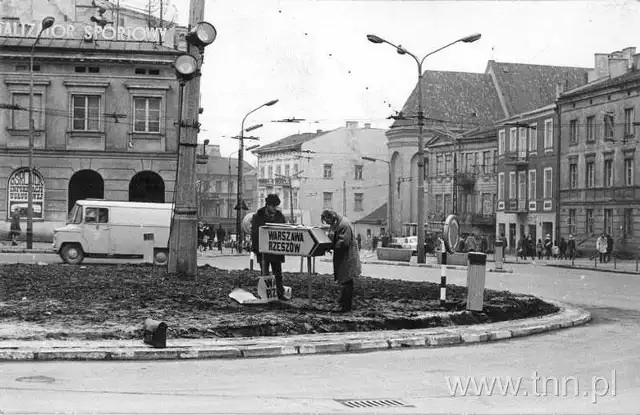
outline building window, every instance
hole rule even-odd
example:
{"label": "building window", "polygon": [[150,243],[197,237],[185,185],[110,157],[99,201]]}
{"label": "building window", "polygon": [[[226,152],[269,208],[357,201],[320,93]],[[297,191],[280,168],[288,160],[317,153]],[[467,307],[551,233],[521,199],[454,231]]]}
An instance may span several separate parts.
{"label": "building window", "polygon": [[260,178],[262,179],[266,178],[265,175],[265,169],[266,168],[262,167],[260,169]]}
{"label": "building window", "polygon": [[629,208],[625,208],[624,210],[623,223],[623,228],[625,237],[632,236],[633,236],[633,209]]}
{"label": "building window", "polygon": [[134,132],[139,132],[156,133],[160,132],[160,120],[161,114],[160,110],[161,98],[155,97],[134,97]]}
{"label": "building window", "polygon": [[222,191],[222,182],[221,180],[217,180],[215,184],[215,189],[216,193],[221,193]]}
{"label": "building window", "polygon": [[298,209],[298,190],[292,190],[292,195],[293,209]]}
{"label": "building window", "polygon": [[489,151],[484,151],[483,154],[482,167],[482,171],[484,174],[488,174],[491,170],[491,152]]}
{"label": "building window", "polygon": [[268,166],[268,178],[271,179],[273,178],[273,166]]}
{"label": "building window", "polygon": [[505,174],[503,173],[499,173],[498,176],[498,200],[504,200],[504,196],[505,182],[504,184],[505,178]]}
{"label": "building window", "polygon": [[452,195],[450,194],[445,194],[444,197],[444,211],[447,215],[448,214],[452,212]]}
{"label": "building window", "polygon": [[497,170],[497,161],[498,159],[497,154],[497,150],[494,150],[492,162],[493,169],[491,170],[495,173]]}
{"label": "building window", "polygon": [[473,153],[466,153],[464,162],[465,160],[464,172],[471,173],[473,170],[473,157],[474,157]]}
{"label": "building window", "polygon": [[276,168],[276,177],[282,176],[282,169],[281,171],[282,166],[281,165],[277,165]]}
{"label": "building window", "polygon": [[574,120],[570,120],[569,127],[569,144],[572,145],[578,144],[578,124],[577,119],[572,119]]}
{"label": "building window", "polygon": [[[18,208],[21,218],[27,219],[28,205],[29,169],[23,168],[13,172],[9,177],[7,193],[7,219],[11,219],[11,213]],[[44,197],[44,182],[42,176],[37,170],[33,170],[33,197],[32,202],[34,219],[43,219]]]}
{"label": "building window", "polygon": [[516,197],[516,173],[512,171],[513,172],[509,172],[509,191],[508,198],[511,199],[515,199]]}
{"label": "building window", "polygon": [[283,191],[283,201],[282,206],[283,210],[285,210],[290,207],[289,198],[289,190],[288,188],[284,188]]}
{"label": "building window", "polygon": [[[27,110],[12,110],[12,129],[17,130],[29,130],[29,93],[12,93],[12,104]],[[34,130],[42,130],[44,111],[42,111],[42,94],[34,94],[33,99],[33,107],[35,110],[33,114],[34,124]]]}
{"label": "building window", "polygon": [[634,168],[634,159],[630,158],[628,158],[624,160],[624,165],[625,185],[628,186],[633,186]]}
{"label": "building window", "polygon": [[451,174],[453,171],[453,161],[452,154],[446,154],[445,159],[445,173],[447,174]]}
{"label": "building window", "polygon": [[553,120],[551,119],[547,119],[544,123],[544,145],[545,149],[552,149],[553,147]]}
{"label": "building window", "polygon": [[364,194],[362,193],[355,193],[354,196],[354,211],[362,211],[364,210],[363,205],[363,198]]}
{"label": "building window", "polygon": [[536,190],[536,170],[529,170],[528,191],[528,200],[533,201],[537,199]]}
{"label": "building window", "polygon": [[634,109],[632,108],[626,108],[624,111],[624,136],[625,140],[630,137],[634,137]]}
{"label": "building window", "polygon": [[607,140],[613,140],[614,138],[614,116],[612,113],[608,113],[604,115],[604,139]]}
{"label": "building window", "polygon": [[593,216],[593,209],[586,209],[585,212],[585,227],[586,231],[589,235],[593,233],[593,221],[594,223]]}
{"label": "building window", "polygon": [[484,193],[482,197],[483,197],[482,202],[482,214],[492,214],[494,210],[493,209],[493,195],[490,193]]}
{"label": "building window", "polygon": [[613,209],[604,209],[604,232],[609,235],[613,235]]}
{"label": "building window", "polygon": [[586,166],[585,170],[586,174],[586,178],[585,187],[588,188],[593,188],[595,185],[595,166],[594,162],[591,161],[586,163]]}
{"label": "building window", "polygon": [[94,95],[73,95],[72,101],[73,103],[72,113],[73,111],[72,120],[73,130],[78,131],[99,131],[100,111],[100,96]]}
{"label": "building window", "polygon": [[437,212],[441,212],[444,211],[443,206],[443,198],[442,194],[437,194],[435,200],[435,209],[433,209]]}
{"label": "building window", "polygon": [[323,192],[323,209],[331,209],[332,207],[332,193],[330,192]]}
{"label": "building window", "polygon": [[354,168],[355,168],[354,173],[354,179],[357,180],[363,180],[363,165],[355,165]]}
{"label": "building window", "polygon": [[286,176],[290,176],[290,166],[289,164],[285,164],[285,168],[284,171],[285,171],[284,175]]}
{"label": "building window", "polygon": [[573,189],[577,188],[577,164],[573,163],[569,165],[569,189]]}
{"label": "building window", "polygon": [[568,217],[569,225],[569,233],[572,234],[576,234],[576,209],[569,209],[569,219]]}
{"label": "building window", "polygon": [[508,152],[513,152],[517,151],[517,128],[511,128],[510,131],[510,139]]}
{"label": "building window", "polygon": [[324,164],[323,169],[323,178],[326,179],[331,179],[332,177],[332,164]]}
{"label": "building window", "polygon": [[520,154],[524,154],[526,157],[527,147],[527,143],[526,128],[522,127],[519,130],[519,138],[518,151]]}
{"label": "building window", "polygon": [[595,141],[595,116],[590,116],[586,118],[586,141],[588,142]]}
{"label": "building window", "polygon": [[605,160],[604,165],[604,187],[608,188],[613,186],[613,160]]}
{"label": "building window", "polygon": [[299,172],[299,168],[298,164],[294,164],[293,167],[294,175],[298,173]]}
{"label": "building window", "polygon": [[499,133],[498,150],[498,154],[501,155],[505,153],[505,134],[506,136],[505,130],[500,130]]}
{"label": "building window", "polygon": [[552,168],[550,167],[544,169],[544,178],[543,193],[543,197],[544,199],[548,199],[552,197]]}
{"label": "building window", "polygon": [[436,175],[444,174],[444,159],[443,155],[437,155],[436,158]]}
{"label": "building window", "polygon": [[531,124],[529,127],[529,151],[532,152],[536,152],[537,150],[538,145],[538,141],[537,124]]}

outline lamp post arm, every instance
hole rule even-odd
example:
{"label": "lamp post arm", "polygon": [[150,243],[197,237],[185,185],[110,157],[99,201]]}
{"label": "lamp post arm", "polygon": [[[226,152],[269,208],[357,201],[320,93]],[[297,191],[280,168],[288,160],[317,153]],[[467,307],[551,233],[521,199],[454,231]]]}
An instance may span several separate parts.
{"label": "lamp post arm", "polygon": [[438,52],[455,44],[461,41],[461,39],[459,39],[452,42],[433,51],[427,54],[421,59],[420,64],[422,64],[427,57],[432,55]]}

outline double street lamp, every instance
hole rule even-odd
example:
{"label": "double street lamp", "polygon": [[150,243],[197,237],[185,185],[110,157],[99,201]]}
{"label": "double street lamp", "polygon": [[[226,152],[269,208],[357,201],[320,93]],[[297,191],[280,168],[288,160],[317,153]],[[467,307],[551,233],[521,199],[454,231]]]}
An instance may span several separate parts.
{"label": "double street lamp", "polygon": [[371,42],[377,44],[385,43],[390,45],[395,48],[398,54],[411,56],[417,64],[418,72],[418,112],[417,116],[418,128],[418,183],[417,187],[418,195],[417,229],[418,245],[417,249],[418,253],[417,258],[417,263],[425,263],[425,250],[424,243],[425,239],[424,224],[425,217],[424,196],[424,154],[423,133],[424,119],[423,108],[422,85],[423,73],[422,66],[425,59],[430,56],[458,42],[471,43],[481,38],[481,34],[477,33],[461,38],[431,52],[420,58],[400,45],[396,45],[378,36],[371,34],[367,35],[367,39]]}
{"label": "double street lamp", "polygon": [[[34,84],[34,73],[33,69],[34,61],[34,50],[40,39],[43,32],[53,26],[56,18],[49,16],[42,19],[40,30],[30,50],[30,57],[29,74],[30,78],[29,89],[29,103],[28,101],[29,119],[28,166],[28,171],[27,228],[27,249],[31,249],[33,242],[33,180],[34,176],[33,171],[34,140],[35,128],[33,116]],[[40,102],[43,102],[42,97]]]}
{"label": "double street lamp", "polygon": [[392,179],[392,169],[391,162],[386,160],[365,156],[360,157],[364,160],[374,162],[382,162],[388,164],[388,182],[389,186],[388,191],[387,214],[387,224],[388,234],[391,235],[393,231],[392,220],[393,217],[392,212],[392,190],[393,186]]}
{"label": "double street lamp", "polygon": [[[241,224],[242,218],[242,212],[244,204],[243,195],[243,160],[244,138],[244,133],[245,131],[244,124],[248,116],[254,112],[264,107],[273,105],[277,103],[279,99],[274,99],[263,104],[247,113],[242,120],[240,137],[239,138],[238,163],[238,168],[237,199],[237,203],[236,207],[237,211],[236,222],[236,230],[238,238],[238,252],[242,252],[242,243],[244,240],[243,232]],[[255,128],[259,128],[260,125]]]}

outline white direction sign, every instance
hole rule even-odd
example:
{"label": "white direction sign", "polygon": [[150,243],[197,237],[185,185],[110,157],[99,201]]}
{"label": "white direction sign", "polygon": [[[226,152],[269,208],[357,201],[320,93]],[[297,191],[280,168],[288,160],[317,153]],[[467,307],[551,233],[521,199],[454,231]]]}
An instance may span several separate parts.
{"label": "white direction sign", "polygon": [[259,230],[259,249],[261,253],[276,254],[290,256],[310,256],[323,255],[326,247],[330,246],[330,241],[322,229],[297,225],[274,224],[261,226]]}

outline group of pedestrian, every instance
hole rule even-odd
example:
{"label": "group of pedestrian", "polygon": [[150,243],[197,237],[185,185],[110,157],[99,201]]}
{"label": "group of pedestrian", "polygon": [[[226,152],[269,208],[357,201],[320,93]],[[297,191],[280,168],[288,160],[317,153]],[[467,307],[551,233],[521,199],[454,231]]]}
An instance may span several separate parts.
{"label": "group of pedestrian", "polygon": [[600,263],[606,263],[611,261],[612,254],[614,242],[612,237],[610,235],[603,232],[596,241],[596,250],[599,256]]}
{"label": "group of pedestrian", "polygon": [[[331,242],[330,249],[333,253],[334,280],[341,285],[341,292],[338,301],[339,307],[336,312],[344,313],[352,311],[353,301],[354,281],[361,273],[361,266],[359,254],[360,237],[356,233],[353,225],[347,218],[331,210],[324,210],[321,215],[321,221],[329,225],[328,236]],[[261,268],[263,274],[268,274],[271,269],[275,278],[276,287],[278,299],[282,301],[288,300],[284,295],[284,285],[282,273],[282,263],[286,261],[284,255],[279,255],[260,252],[258,240],[259,236],[259,228],[269,223],[287,223],[285,218],[278,208],[281,202],[277,194],[268,194],[265,200],[265,206],[259,209],[253,217],[251,224],[251,231],[252,249]]]}
{"label": "group of pedestrian", "polygon": [[200,223],[198,226],[197,234],[198,244],[198,249],[201,251],[206,251],[207,249],[212,252],[214,244],[221,253],[222,251],[222,247],[225,240],[226,232],[219,223],[217,228],[211,225]]}
{"label": "group of pedestrian", "polygon": [[569,235],[568,241],[561,237],[559,241],[552,239],[550,234],[546,234],[544,240],[539,238],[534,245],[532,236],[528,234],[519,239],[516,248],[518,258],[525,260],[529,257],[533,260],[537,258],[538,260],[547,259],[575,259],[576,249],[575,241],[573,235]]}
{"label": "group of pedestrian", "polygon": [[[383,247],[388,247],[391,238],[389,234],[385,232],[381,232],[380,235],[368,235],[365,244],[364,248],[369,249],[374,253],[378,247],[378,246]],[[358,249],[361,250],[363,249],[362,240],[362,235],[358,233],[356,238],[357,242]]]}

